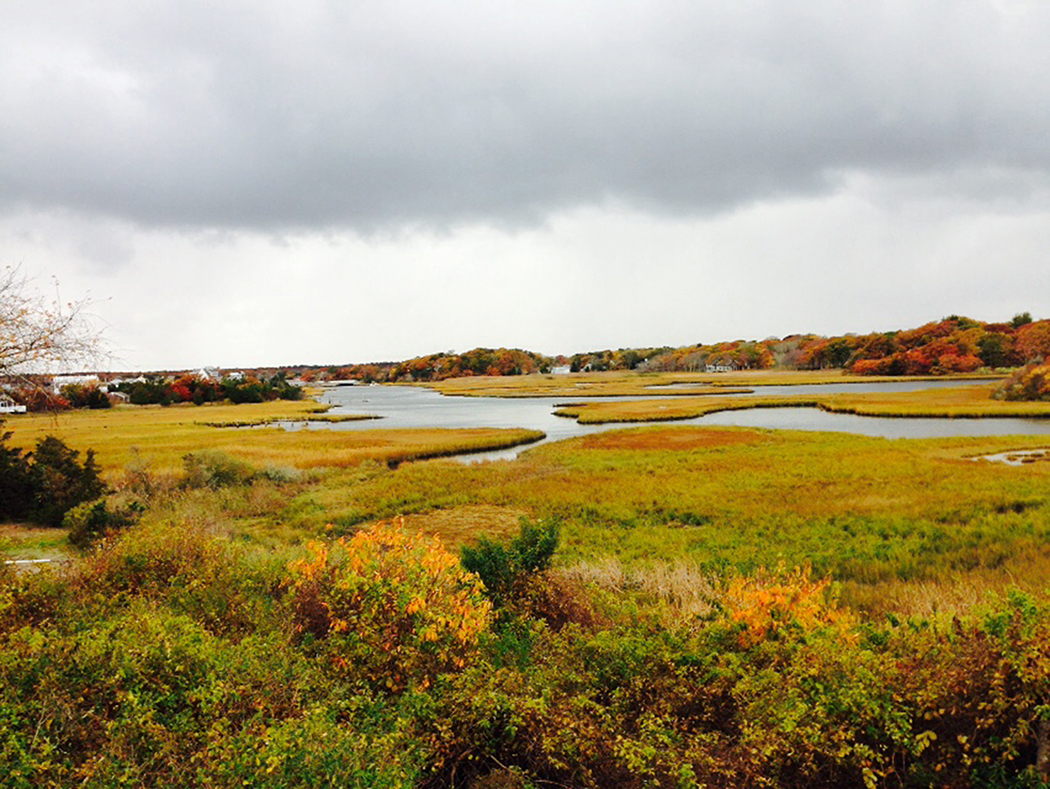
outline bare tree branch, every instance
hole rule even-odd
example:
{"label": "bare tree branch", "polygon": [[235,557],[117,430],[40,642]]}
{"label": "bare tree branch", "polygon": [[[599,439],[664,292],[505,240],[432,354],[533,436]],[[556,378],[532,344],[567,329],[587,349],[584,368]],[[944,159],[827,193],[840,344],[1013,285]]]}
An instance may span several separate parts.
{"label": "bare tree branch", "polygon": [[58,297],[51,301],[34,289],[31,281],[22,271],[20,266],[7,266],[0,275],[0,376],[23,377],[28,374],[48,371],[55,366],[69,367],[97,362],[102,357],[103,343],[101,332],[92,325],[88,312],[92,302],[87,298],[62,304]]}

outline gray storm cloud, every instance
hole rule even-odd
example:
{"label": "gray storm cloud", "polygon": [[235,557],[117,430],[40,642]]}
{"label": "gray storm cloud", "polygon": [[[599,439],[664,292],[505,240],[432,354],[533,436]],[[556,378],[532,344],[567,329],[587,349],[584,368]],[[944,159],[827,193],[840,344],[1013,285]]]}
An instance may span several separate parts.
{"label": "gray storm cloud", "polygon": [[329,227],[366,231],[403,225],[442,226],[463,222],[532,223],[557,210],[612,201],[659,214],[712,213],[753,201],[831,189],[848,173],[931,178],[950,190],[955,175],[991,174],[999,188],[1046,188],[1050,161],[1050,5],[1042,2],[795,2],[755,0],[668,2],[595,2],[510,4],[413,2],[354,3],[198,2],[8,3],[0,31],[0,209],[65,211],[118,218],[144,226],[276,230]]}

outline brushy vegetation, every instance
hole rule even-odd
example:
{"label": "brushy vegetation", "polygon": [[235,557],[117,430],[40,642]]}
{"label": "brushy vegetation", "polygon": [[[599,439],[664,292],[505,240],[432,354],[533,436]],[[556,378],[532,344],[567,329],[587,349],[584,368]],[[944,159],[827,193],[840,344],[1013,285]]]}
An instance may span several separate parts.
{"label": "brushy vegetation", "polygon": [[[0,570],[0,761],[7,786],[422,786],[996,787],[1046,787],[1050,751],[1050,463],[1012,467],[972,457],[1046,447],[1044,436],[891,441],[850,435],[659,425],[607,432],[534,448],[515,461],[465,466],[444,459],[393,465],[374,447],[340,460],[330,437],[310,450],[313,432],[241,431],[242,443],[191,446],[193,437],[230,432],[172,421],[173,439],[156,457],[114,451],[119,439],[94,431],[113,492],[70,513],[69,525],[102,545],[63,567],[34,574]],[[286,435],[302,441],[298,456],[262,448]],[[113,430],[156,430],[111,410]],[[134,510],[139,522],[115,527],[111,519]]]}
{"label": "brushy vegetation", "polygon": [[1009,401],[1050,401],[1050,365],[1031,365],[1017,371],[992,393],[994,398]]}
{"label": "brushy vegetation", "polygon": [[58,526],[67,512],[77,505],[100,496],[104,488],[93,453],[89,449],[82,464],[78,459],[80,453],[53,436],[47,436],[38,440],[32,453],[23,454],[21,449],[7,445],[11,432],[0,433],[0,520],[13,520],[27,519],[45,525]]}
{"label": "brushy vegetation", "polygon": [[139,525],[61,575],[8,576],[0,587],[0,745],[7,786],[286,786],[290,785],[399,786],[571,785],[576,786],[1039,786],[1038,761],[1050,675],[1050,610],[1045,599],[1019,593],[992,599],[962,617],[863,619],[836,603],[831,584],[801,569],[725,577],[709,586],[709,612],[673,623],[658,622],[630,597],[618,600],[553,572],[538,570],[504,602],[506,614],[493,621],[480,584],[438,542],[405,533],[397,524],[378,524],[348,539],[275,552],[259,551],[190,525]]}
{"label": "brushy vegetation", "polygon": [[989,323],[954,314],[912,329],[828,337],[810,334],[793,334],[780,339],[738,340],[684,346],[607,349],[550,358],[518,349],[477,348],[464,353],[437,353],[400,362],[371,363],[321,369],[299,368],[287,371],[306,380],[354,379],[366,382],[440,382],[465,377],[511,377],[563,367],[574,373],[617,371],[684,373],[759,370],[836,370],[864,376],[947,375],[1010,368],[1045,359],[1050,353],[1050,320],[1034,321],[1029,313],[1019,313],[1009,322]]}
{"label": "brushy vegetation", "polygon": [[261,380],[251,375],[243,378],[218,380],[203,378],[196,375],[186,375],[173,379],[157,377],[122,383],[115,386],[113,390],[127,395],[131,403],[138,405],[169,405],[175,403],[193,403],[197,405],[226,400],[234,404],[259,403],[276,400],[302,400],[304,392],[301,387],[291,384],[282,372]]}

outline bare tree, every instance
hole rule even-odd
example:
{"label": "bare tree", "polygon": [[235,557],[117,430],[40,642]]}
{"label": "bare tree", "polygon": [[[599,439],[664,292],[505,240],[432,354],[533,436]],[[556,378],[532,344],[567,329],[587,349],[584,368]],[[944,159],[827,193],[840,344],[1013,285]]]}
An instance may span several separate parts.
{"label": "bare tree", "polygon": [[102,335],[90,321],[87,311],[92,301],[86,298],[62,304],[57,295],[52,301],[36,290],[31,281],[22,271],[20,266],[5,268],[0,275],[0,376],[23,376],[29,373],[46,371],[57,364],[65,367],[97,361],[102,353]]}

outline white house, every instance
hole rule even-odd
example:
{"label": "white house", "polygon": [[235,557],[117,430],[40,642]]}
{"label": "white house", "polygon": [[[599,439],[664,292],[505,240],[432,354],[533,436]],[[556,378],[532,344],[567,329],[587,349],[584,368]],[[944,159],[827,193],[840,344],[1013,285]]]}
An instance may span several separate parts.
{"label": "white house", "polygon": [[26,406],[18,404],[8,396],[4,395],[0,395],[0,414],[22,413],[26,413]]}
{"label": "white house", "polygon": [[54,394],[59,394],[62,387],[68,385],[74,384],[83,385],[94,385],[105,391],[105,387],[100,384],[100,378],[96,375],[57,375],[52,378],[52,386]]}

